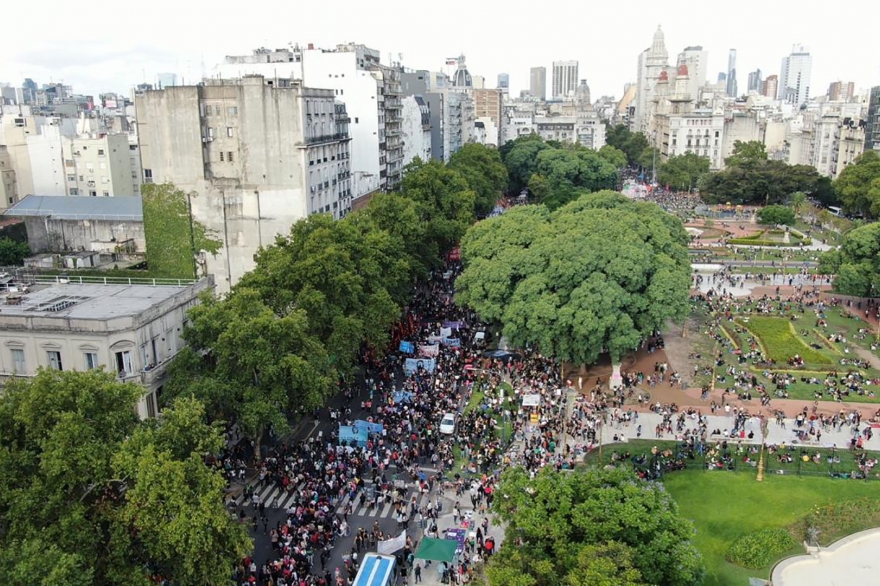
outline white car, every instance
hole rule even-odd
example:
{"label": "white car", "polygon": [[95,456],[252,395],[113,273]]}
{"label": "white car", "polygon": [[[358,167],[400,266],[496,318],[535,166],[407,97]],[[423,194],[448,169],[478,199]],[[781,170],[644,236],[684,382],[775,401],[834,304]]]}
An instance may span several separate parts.
{"label": "white car", "polygon": [[455,414],[451,413],[446,413],[443,417],[440,424],[439,429],[439,433],[447,435],[451,435],[455,433],[455,428],[456,418]]}

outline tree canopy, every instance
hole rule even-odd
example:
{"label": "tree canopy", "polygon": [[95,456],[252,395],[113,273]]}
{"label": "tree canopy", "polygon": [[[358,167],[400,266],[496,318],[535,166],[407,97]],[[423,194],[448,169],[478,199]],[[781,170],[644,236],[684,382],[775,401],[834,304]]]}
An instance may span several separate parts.
{"label": "tree canopy", "polygon": [[681,222],[652,203],[632,201],[617,192],[603,191],[586,195],[553,212],[545,206],[519,206],[498,217],[475,224],[464,237],[461,248],[465,269],[456,282],[457,303],[473,308],[483,319],[502,324],[504,334],[515,347],[538,346],[543,353],[578,363],[593,363],[603,349],[618,360],[669,319],[681,319],[687,313],[690,269],[687,248],[688,239]]}
{"label": "tree canopy", "polygon": [[765,144],[761,141],[750,141],[744,142],[736,139],[732,154],[724,160],[727,167],[757,165],[768,160]]}
{"label": "tree canopy", "polygon": [[880,223],[875,222],[854,229],[846,233],[843,243],[839,249],[829,251],[822,255],[819,268],[824,274],[835,274],[834,289],[843,294],[864,297],[873,297],[880,296]]}
{"label": "tree canopy", "polygon": [[696,188],[699,179],[709,171],[710,165],[710,159],[688,152],[683,154],[670,157],[658,167],[657,180],[660,184],[667,185],[676,190],[687,191]]}
{"label": "tree canopy", "polygon": [[702,558],[691,541],[695,531],[690,522],[680,516],[677,505],[660,484],[640,480],[631,472],[620,469],[589,469],[562,475],[546,467],[533,480],[523,468],[509,468],[504,474],[493,505],[494,510],[507,525],[507,536],[516,536],[516,547],[507,540],[486,567],[490,585],[539,586],[561,584],[576,586],[583,584],[606,586],[685,586],[699,583],[703,573]]}
{"label": "tree canopy", "polygon": [[545,149],[538,154],[535,175],[543,178],[546,182],[546,190],[543,194],[535,193],[539,201],[551,209],[555,209],[575,199],[585,192],[592,192],[604,189],[612,189],[616,187],[618,176],[616,165],[608,162],[607,158],[592,150],[582,147],[574,147],[559,149]]}
{"label": "tree canopy", "polygon": [[98,371],[68,372],[42,370],[32,379],[11,379],[0,399],[0,549],[0,574],[17,584],[148,585],[156,574],[182,586],[224,583],[234,564],[252,548],[244,528],[229,517],[222,503],[224,479],[201,461],[205,453],[217,453],[223,441],[218,428],[206,424],[203,406],[194,399],[173,404],[160,419],[139,423],[134,406],[144,389],[136,385],[117,382],[111,374]]}
{"label": "tree canopy", "polygon": [[553,148],[542,140],[538,134],[530,134],[519,137],[513,141],[509,141],[501,150],[503,161],[508,170],[509,176],[509,187],[511,192],[518,193],[523,189],[527,187],[533,174],[537,172],[537,156],[543,150]]}
{"label": "tree canopy", "polygon": [[618,169],[626,167],[628,162],[625,153],[614,146],[606,144],[597,151],[599,155]]}
{"label": "tree canopy", "polygon": [[465,145],[451,156],[448,167],[462,176],[470,189],[475,192],[475,214],[479,217],[484,217],[491,212],[502,193],[508,188],[508,172],[497,150],[477,143],[470,143]]}
{"label": "tree canopy", "polygon": [[644,154],[649,145],[647,138],[640,132],[632,132],[624,123],[612,126],[606,126],[606,145],[609,145],[619,150],[625,154],[628,164],[633,167],[640,166],[644,166]]}
{"label": "tree canopy", "polygon": [[[456,161],[456,171],[436,162],[415,161],[406,168],[401,193],[377,194],[366,208],[335,222],[329,215],[315,214],[296,223],[289,232],[255,254],[256,266],[223,299],[207,299],[190,311],[190,322],[183,335],[189,344],[172,363],[162,400],[193,396],[204,402],[210,415],[238,423],[249,438],[260,441],[268,429],[283,434],[291,415],[322,405],[339,381],[350,375],[360,352],[369,351],[381,356],[389,347],[391,326],[400,318],[402,308],[410,301],[413,280],[424,277],[441,263],[441,256],[455,246],[475,218],[476,194],[465,176],[496,193],[502,183],[497,154],[487,150],[471,149]],[[478,176],[489,166],[496,177],[484,184]]]}
{"label": "tree canopy", "polygon": [[700,183],[701,197],[708,203],[725,203],[749,205],[780,204],[787,202],[790,196],[796,192],[813,193],[819,184],[819,175],[815,168],[803,165],[789,165],[783,161],[767,160],[744,163],[730,166],[721,171],[707,175]]}
{"label": "tree canopy", "polygon": [[762,224],[771,225],[793,225],[796,219],[794,211],[791,207],[782,205],[772,205],[763,208],[757,213]]}
{"label": "tree canopy", "polygon": [[873,150],[864,152],[850,165],[845,168],[834,183],[834,187],[846,213],[861,215],[873,219],[880,218],[880,154]]}

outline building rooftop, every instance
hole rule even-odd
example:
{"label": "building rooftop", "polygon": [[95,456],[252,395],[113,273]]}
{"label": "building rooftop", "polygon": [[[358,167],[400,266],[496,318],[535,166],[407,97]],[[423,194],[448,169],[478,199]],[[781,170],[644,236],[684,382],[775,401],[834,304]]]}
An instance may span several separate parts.
{"label": "building rooftop", "polygon": [[50,285],[42,288],[38,285],[31,291],[18,297],[10,296],[0,307],[0,323],[4,317],[54,317],[66,319],[102,320],[113,318],[135,316],[165,301],[186,290],[189,286],[162,286],[115,284],[68,284]]}
{"label": "building rooftop", "polygon": [[140,196],[101,197],[79,196],[48,196],[28,195],[5,212],[5,217],[42,217],[66,220],[92,220],[143,221],[142,201]]}

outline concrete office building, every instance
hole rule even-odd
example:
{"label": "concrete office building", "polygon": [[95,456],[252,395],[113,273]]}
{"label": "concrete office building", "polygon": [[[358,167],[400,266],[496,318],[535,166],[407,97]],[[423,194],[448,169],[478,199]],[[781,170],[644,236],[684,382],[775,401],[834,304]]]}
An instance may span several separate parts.
{"label": "concrete office building", "polygon": [[661,27],[658,26],[653,38],[652,45],[640,54],[638,60],[637,82],[635,111],[632,120],[631,131],[644,133],[651,140],[649,127],[651,123],[652,112],[654,105],[654,93],[661,74],[668,66],[668,55],[665,45],[665,39]]}
{"label": "concrete office building", "polygon": [[537,98],[543,101],[546,100],[547,71],[545,67],[532,67],[530,71],[530,80],[529,93],[532,97]]}
{"label": "concrete office building", "polygon": [[192,215],[223,242],[218,255],[203,255],[205,273],[215,275],[218,291],[225,292],[255,266],[253,256],[260,246],[270,245],[277,234],[287,234],[295,222],[311,213],[329,213],[341,218],[351,209],[353,196],[350,163],[351,157],[348,114],[333,90],[307,88],[290,79],[267,79],[261,76],[250,76],[234,80],[207,80],[199,86],[180,86],[143,93],[136,99],[138,132],[145,184],[170,182],[192,194]]}
{"label": "concrete office building", "polygon": [[404,96],[402,100],[403,107],[402,116],[402,131],[404,158],[402,163],[404,167],[417,157],[426,163],[432,158],[431,145],[431,113],[429,105],[423,96]]}
{"label": "concrete office building", "polygon": [[777,98],[778,91],[778,87],[779,79],[777,75],[769,75],[762,83],[760,92],[763,96],[768,97],[775,99]]}
{"label": "concrete office building", "polygon": [[875,86],[870,89],[868,100],[868,105],[866,119],[865,142],[864,150],[874,150],[880,152],[880,86]]}
{"label": "concrete office building", "polygon": [[808,50],[802,45],[794,45],[791,54],[782,60],[777,93],[778,99],[799,107],[807,102],[810,97],[810,91],[812,58]]}
{"label": "concrete office building", "polygon": [[569,96],[575,92],[577,87],[579,76],[578,68],[579,66],[578,61],[559,61],[552,64],[552,95],[553,99],[559,99]]}
{"label": "concrete office building", "polygon": [[830,83],[827,95],[830,101],[851,101],[855,92],[855,86],[854,82],[845,82],[838,81]]}
{"label": "concrete office building", "polygon": [[0,380],[5,381],[13,377],[33,377],[40,367],[61,371],[102,369],[115,373],[119,380],[143,385],[144,393],[136,406],[140,418],[155,417],[166,376],[166,369],[172,359],[186,345],[182,336],[187,311],[199,302],[199,295],[213,287],[209,278],[200,281],[171,286],[61,283],[47,286],[36,284],[26,293],[7,293],[2,296],[0,311]]}
{"label": "concrete office building", "polygon": [[749,73],[748,80],[748,85],[747,89],[749,93],[750,92],[760,93],[762,88],[762,73],[760,69],[754,71]]}
{"label": "concrete office building", "polygon": [[736,58],[737,56],[736,49],[729,49],[728,68],[726,81],[727,85],[727,95],[730,97],[738,97],[738,88],[736,72]]}
{"label": "concrete office building", "polygon": [[678,54],[676,66],[686,65],[689,72],[689,89],[694,102],[700,101],[700,90],[705,85],[707,74],[708,52],[704,50],[702,46],[688,46],[682,52]]}

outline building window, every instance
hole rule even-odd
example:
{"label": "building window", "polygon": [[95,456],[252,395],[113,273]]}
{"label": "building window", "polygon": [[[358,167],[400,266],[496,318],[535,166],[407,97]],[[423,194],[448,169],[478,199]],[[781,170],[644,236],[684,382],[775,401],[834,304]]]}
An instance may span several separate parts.
{"label": "building window", "polygon": [[76,188],[71,188],[70,190],[70,194],[71,196],[75,196],[79,195],[78,193],[78,189]]}
{"label": "building window", "polygon": [[103,156],[105,153],[104,149],[98,149],[98,154],[99,156]]}
{"label": "building window", "polygon": [[211,107],[210,105],[206,105],[205,104],[204,109],[205,116],[210,116],[211,114]]}
{"label": "building window", "polygon": [[355,117],[354,121],[357,125],[359,122],[359,118],[357,117]]}
{"label": "building window", "polygon": [[227,154],[228,162],[230,162],[230,163],[234,162],[233,153],[232,151],[228,151]]}
{"label": "building window", "polygon": [[223,151],[220,151],[220,162],[224,162],[225,160],[225,156]]}
{"label": "building window", "polygon": [[132,360],[130,351],[121,351],[115,353],[116,367],[117,372],[121,375],[127,375],[133,372]]}
{"label": "building window", "polygon": [[97,192],[94,190],[89,190],[89,195],[95,197],[93,196],[97,196]]}
{"label": "building window", "polygon": [[152,170],[150,169],[144,169],[144,183],[150,184],[153,183],[153,177]]}
{"label": "building window", "polygon": [[14,372],[20,374],[24,374],[27,372],[25,358],[25,354],[23,349],[12,348],[11,351],[11,355],[13,364]]}
{"label": "building window", "polygon": [[97,353],[91,352],[84,353],[85,362],[85,366],[86,370],[94,370],[99,368],[98,356]]}
{"label": "building window", "polygon": [[233,127],[227,127],[227,137],[231,137],[230,138],[234,136],[234,132]]}
{"label": "building window", "polygon": [[62,371],[63,369],[61,354],[59,351],[47,351],[47,357],[49,368],[53,370]]}
{"label": "building window", "polygon": [[103,192],[102,190],[102,195],[105,197],[109,197],[109,191],[104,190]]}
{"label": "building window", "polygon": [[238,111],[237,106],[232,106],[227,108],[227,114],[230,115],[237,115]]}
{"label": "building window", "polygon": [[76,175],[68,175],[66,179],[70,182],[76,182]]}
{"label": "building window", "polygon": [[214,128],[212,127],[208,127],[207,130],[207,135],[210,140],[213,140],[214,136]]}

